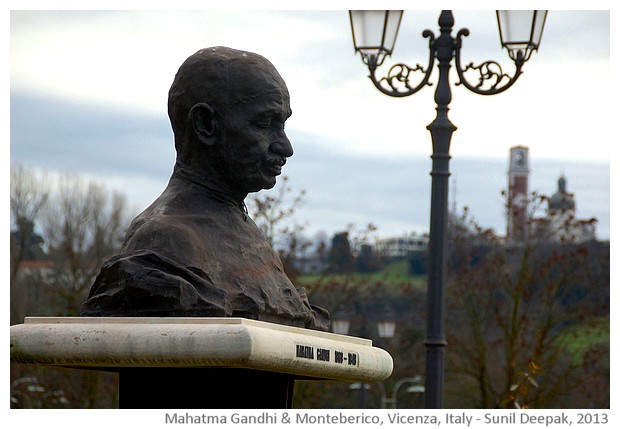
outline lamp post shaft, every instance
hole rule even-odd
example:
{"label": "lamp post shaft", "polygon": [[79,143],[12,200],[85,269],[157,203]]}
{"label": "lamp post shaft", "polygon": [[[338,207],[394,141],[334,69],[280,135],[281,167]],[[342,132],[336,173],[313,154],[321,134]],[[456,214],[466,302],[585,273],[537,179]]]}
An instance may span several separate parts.
{"label": "lamp post shaft", "polygon": [[455,40],[451,35],[454,20],[450,11],[442,11],[439,20],[441,35],[436,41],[435,49],[438,62],[439,77],[435,95],[437,116],[427,127],[431,134],[433,148],[431,173],[432,179],[429,247],[430,261],[427,295],[427,321],[426,356],[425,407],[431,409],[443,408],[443,401],[444,348],[447,344],[444,332],[444,297],[447,247],[446,243],[448,212],[449,167],[450,157],[449,152],[452,133],[457,130],[448,117],[448,106],[451,100],[449,77],[450,64],[453,57]]}
{"label": "lamp post shaft", "polygon": [[[439,19],[440,35],[435,40],[435,34],[429,30],[423,31],[422,36],[429,39],[429,61],[427,69],[418,64],[414,68],[400,62],[391,67],[386,77],[378,78],[376,72],[386,55],[391,55],[397,31],[392,33],[394,38],[386,49],[384,40],[369,43],[364,39],[365,47],[355,44],[370,72],[370,80],[381,93],[394,97],[406,97],[414,94],[429,84],[435,60],[438,64],[439,77],[435,93],[436,117],[427,127],[431,135],[433,148],[432,159],[432,177],[429,252],[429,269],[427,294],[426,383],[425,390],[426,408],[443,408],[444,349],[447,344],[444,332],[444,296],[447,259],[448,199],[450,148],[451,137],[456,128],[447,117],[452,96],[449,79],[451,64],[455,59],[455,67],[459,80],[455,83],[478,95],[494,95],[505,91],[513,85],[522,73],[521,69],[533,50],[538,50],[547,11],[533,11],[531,24],[524,20],[521,11],[497,11],[498,22],[503,46],[507,48],[516,68],[512,77],[502,71],[500,64],[495,61],[488,61],[476,66],[472,63],[462,68],[460,54],[463,37],[469,36],[469,30],[463,28],[453,37],[454,18],[451,10],[442,10]],[[523,32],[523,25],[531,25],[529,41],[508,37]],[[466,77],[467,73],[478,74],[478,80],[473,85]],[[409,78],[417,72],[423,73],[423,77],[416,84]],[[387,18],[383,26],[385,36]],[[351,17],[352,29],[355,21]]]}

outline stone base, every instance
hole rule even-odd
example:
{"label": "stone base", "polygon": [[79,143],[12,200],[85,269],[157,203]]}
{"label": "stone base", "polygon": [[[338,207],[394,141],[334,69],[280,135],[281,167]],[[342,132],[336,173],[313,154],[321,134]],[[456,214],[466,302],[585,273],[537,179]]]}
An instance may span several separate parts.
{"label": "stone base", "polygon": [[295,379],[338,380],[352,382],[368,382],[384,380],[392,373],[392,358],[386,351],[373,347],[370,340],[238,318],[139,318],[77,317],[73,318],[26,318],[25,324],[11,326],[11,358],[13,362],[113,371],[119,372],[119,408],[206,408],[218,409],[233,408],[290,408]]}

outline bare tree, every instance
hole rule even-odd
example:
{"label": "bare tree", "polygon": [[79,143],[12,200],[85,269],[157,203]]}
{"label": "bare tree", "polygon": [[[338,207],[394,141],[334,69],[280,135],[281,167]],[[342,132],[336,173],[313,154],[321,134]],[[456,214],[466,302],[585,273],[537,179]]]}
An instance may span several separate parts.
{"label": "bare tree", "polygon": [[[125,196],[117,192],[112,192],[95,182],[86,182],[77,176],[64,175],[51,180],[49,174],[37,172],[19,165],[11,166],[11,181],[10,200],[12,221],[10,251],[11,323],[19,323],[26,314],[38,313],[62,315],[76,314],[103,261],[120,249],[124,235],[124,231],[130,220]],[[37,259],[37,263],[27,262]]]}
{"label": "bare tree", "polygon": [[304,189],[295,194],[288,181],[288,176],[283,176],[277,188],[270,192],[262,192],[254,194],[250,197],[250,214],[253,219],[262,232],[264,237],[271,246],[275,248],[280,248],[286,245],[291,235],[301,232],[304,226],[295,222],[291,223],[298,208],[304,204],[305,193]]}
{"label": "bare tree", "polygon": [[38,175],[32,170],[26,168],[21,165],[12,165],[10,175],[10,205],[13,227],[10,246],[10,263],[11,269],[10,276],[11,288],[17,276],[22,262],[27,256],[28,245],[35,233],[34,228],[40,212],[48,199],[49,195],[48,181],[45,174]]}
{"label": "bare tree", "polygon": [[295,192],[289,184],[287,176],[283,176],[277,188],[269,192],[264,191],[251,196],[249,202],[251,216],[263,234],[263,236],[272,247],[277,250],[282,260],[287,274],[293,282],[299,273],[295,266],[295,260],[302,256],[312,243],[304,237],[303,232],[305,228],[305,224],[298,223],[295,219],[296,212],[304,204],[305,190]]}
{"label": "bare tree", "polygon": [[602,326],[609,321],[605,303],[609,293],[609,272],[599,268],[607,256],[603,245],[594,243],[552,242],[548,223],[534,216],[537,208],[546,201],[546,197],[533,194],[531,203],[529,234],[522,243],[505,243],[491,231],[481,228],[465,214],[461,222],[454,225],[451,234],[451,276],[448,283],[448,321],[453,328],[450,332],[449,387],[452,405],[459,408],[534,407],[538,408],[591,407],[604,407],[610,402],[603,389],[590,387],[596,384],[609,387],[609,379],[605,380],[605,359],[609,360],[609,352],[602,350],[588,362],[597,362],[591,369],[582,364],[583,352],[567,346],[567,337],[574,334],[585,344],[590,340],[583,335],[588,326]]}
{"label": "bare tree", "polygon": [[80,177],[64,175],[59,179],[57,188],[43,214],[43,229],[48,242],[49,256],[55,263],[55,269],[49,285],[57,298],[61,300],[60,307],[69,314],[77,314],[102,263],[121,248],[124,232],[129,220],[125,196],[117,192],[109,192],[101,184],[94,182],[85,183]]}
{"label": "bare tree", "polygon": [[17,323],[22,320],[33,299],[32,295],[18,280],[23,270],[23,261],[30,259],[35,259],[37,253],[42,253],[43,238],[36,231],[36,227],[39,221],[40,214],[49,197],[49,190],[47,177],[45,173],[38,173],[21,165],[12,165],[10,173],[10,198],[11,220],[10,255],[10,323]]}

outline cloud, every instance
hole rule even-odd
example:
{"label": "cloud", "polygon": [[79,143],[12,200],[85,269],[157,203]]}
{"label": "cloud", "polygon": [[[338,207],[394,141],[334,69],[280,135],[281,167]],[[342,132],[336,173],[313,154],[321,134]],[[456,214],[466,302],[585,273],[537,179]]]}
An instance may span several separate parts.
{"label": "cloud", "polygon": [[[434,117],[434,86],[425,88],[414,96],[398,100],[380,94],[366,77],[368,72],[354,52],[346,10],[314,11],[242,10],[150,11],[12,11],[11,16],[11,90],[29,90],[65,98],[132,109],[140,113],[165,114],[167,90],[178,66],[188,55],[205,46],[224,45],[255,51],[264,55],[274,63],[288,84],[295,114],[289,123],[300,130],[338,139],[342,147],[362,153],[425,156],[428,150],[428,135],[425,127]],[[611,118],[610,98],[604,96],[611,83],[609,32],[609,11],[550,11],[540,51],[526,65],[524,74],[510,91],[494,97],[481,97],[454,85],[450,116],[459,130],[457,139],[467,144],[454,145],[454,153],[502,158],[510,146],[529,141],[548,157],[556,156],[561,149],[562,158],[601,160],[609,158],[606,128],[589,126],[594,122]],[[498,60],[509,73],[514,67],[499,44],[494,11],[457,11],[455,15],[455,30],[466,26],[471,32],[464,42],[463,61]],[[437,11],[406,11],[392,61],[425,65],[428,59],[428,41],[420,35],[427,27],[437,34]],[[590,150],[584,151],[581,142],[590,138]],[[597,79],[584,80],[594,69]],[[387,73],[387,64],[378,72],[381,76]],[[430,80],[436,85],[437,71]]]}
{"label": "cloud", "polygon": [[[205,46],[226,45],[260,52],[273,62],[289,86],[294,114],[286,126],[297,152],[284,169],[295,188],[306,189],[308,202],[301,212],[315,229],[343,229],[348,222],[378,224],[384,234],[428,230],[431,140],[425,126],[434,119],[434,85],[407,99],[394,99],[380,94],[372,85],[359,58],[354,55],[346,10],[326,11],[28,11],[11,13],[11,160],[51,170],[64,169],[93,177],[119,187],[141,208],[154,199],[166,184],[175,158],[172,137],[165,109],[167,91],[178,66],[188,55]],[[562,170],[576,196],[580,216],[601,218],[600,232],[609,235],[609,128],[591,126],[612,118],[605,89],[610,84],[609,11],[551,11],[540,51],[529,63],[515,88],[495,97],[480,97],[454,85],[450,116],[458,129],[451,145],[454,191],[451,197],[460,206],[467,205],[482,224],[501,232],[505,229],[500,194],[505,187],[508,150],[512,145],[527,144],[532,148],[532,187],[551,194]],[[494,12],[455,11],[456,28],[469,27],[472,35],[466,39],[467,60],[507,57],[498,45]],[[428,41],[420,36],[424,28],[436,29],[437,12],[406,12],[393,61],[426,62]],[[596,70],[598,78],[578,85],[591,70]]]}
{"label": "cloud", "polygon": [[60,99],[22,94],[17,92],[11,95],[11,158],[26,160],[42,168],[59,170],[88,172],[92,174],[112,174],[120,171],[135,171],[147,176],[158,176],[171,170],[163,167],[171,164],[174,154],[172,136],[167,118],[150,114],[138,115],[132,111],[112,110],[86,103],[75,103]]}
{"label": "cloud", "polygon": [[[67,171],[93,178],[128,194],[131,202],[141,208],[146,207],[163,190],[171,172],[175,157],[172,135],[167,117],[153,114],[136,115],[135,113],[44,97],[15,93],[11,98],[11,161],[53,171]],[[308,222],[310,230],[344,230],[349,222],[361,226],[371,222],[378,225],[382,234],[394,235],[414,231],[428,231],[431,171],[430,147],[426,156],[367,155],[343,147],[340,140],[291,128],[288,133],[296,151],[283,170],[294,189],[307,191],[307,204],[298,212],[301,219]],[[586,163],[567,160],[549,160],[538,156],[536,150],[532,149],[531,189],[550,195],[555,191],[558,177],[563,173],[568,177],[569,190],[576,193],[579,217],[599,217],[599,232],[602,237],[609,237],[610,168],[608,163]],[[468,205],[473,216],[484,226],[493,228],[500,234],[505,228],[501,192],[507,185],[507,152],[504,160],[455,156],[452,161],[451,200],[459,209]]]}

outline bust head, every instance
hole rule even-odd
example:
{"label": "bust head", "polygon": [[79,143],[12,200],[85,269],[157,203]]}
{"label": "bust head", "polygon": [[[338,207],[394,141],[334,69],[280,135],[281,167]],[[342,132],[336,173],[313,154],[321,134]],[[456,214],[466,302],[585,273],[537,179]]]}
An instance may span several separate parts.
{"label": "bust head", "polygon": [[168,110],[174,134],[177,153],[177,164],[175,168],[193,180],[242,200],[248,193],[273,187],[284,163],[293,153],[292,147],[284,131],[284,123],[291,113],[289,95],[286,85],[274,66],[265,58],[256,54],[223,47],[202,49],[189,57],[181,66],[169,91]]}

